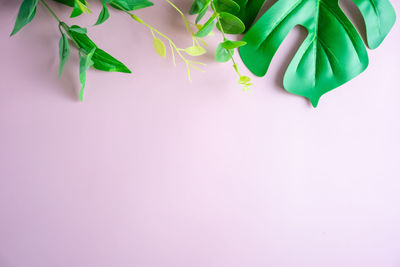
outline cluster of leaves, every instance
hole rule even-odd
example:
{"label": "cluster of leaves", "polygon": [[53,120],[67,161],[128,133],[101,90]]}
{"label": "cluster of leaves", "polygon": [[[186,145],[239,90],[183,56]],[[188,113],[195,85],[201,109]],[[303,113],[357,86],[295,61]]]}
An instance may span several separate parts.
{"label": "cluster of leaves", "polygon": [[[243,91],[249,90],[249,86],[251,85],[251,79],[247,76],[241,75],[237,65],[233,57],[235,49],[246,45],[246,42],[242,41],[229,40],[225,34],[242,34],[246,29],[245,24],[240,17],[241,11],[243,12],[239,3],[233,0],[195,0],[188,14],[197,15],[195,22],[199,29],[195,36],[200,38],[208,36],[212,32],[215,26],[222,34],[223,41],[217,46],[215,53],[215,60],[218,62],[225,62],[232,61],[234,69],[239,76],[239,80],[238,83],[243,86]],[[204,18],[208,10],[212,10],[212,14],[204,24],[200,26],[199,22]]]}
{"label": "cluster of leaves", "polygon": [[[189,13],[198,16],[192,24],[179,9],[170,0],[166,0],[182,17],[188,32],[192,37],[192,45],[186,48],[180,48],[168,37],[131,12],[135,10],[154,5],[149,0],[99,0],[103,7],[95,25],[103,24],[110,16],[109,7],[122,11],[151,31],[155,51],[164,58],[167,54],[167,48],[164,41],[168,42],[174,65],[176,54],[182,59],[187,67],[189,80],[191,68],[199,69],[203,63],[190,60],[186,56],[199,56],[205,53],[207,45],[202,38],[211,34],[215,26],[222,34],[222,40],[215,51],[215,59],[219,62],[232,61],[234,69],[239,76],[239,84],[243,86],[244,91],[249,90],[251,79],[241,74],[233,57],[235,50],[239,49],[241,58],[250,71],[259,76],[265,75],[276,52],[287,35],[295,26],[300,25],[307,29],[308,35],[292,60],[285,74],[283,83],[286,91],[309,98],[313,106],[317,106],[320,97],[327,92],[349,81],[361,73],[367,68],[369,61],[366,46],[372,49],[377,48],[392,29],[396,19],[396,14],[389,0],[353,0],[365,20],[367,40],[366,45],[355,27],[339,6],[339,0],[278,0],[252,25],[266,0],[194,0]],[[11,36],[16,33],[35,18],[36,7],[40,1],[57,20],[61,35],[59,46],[60,61],[59,74],[61,75],[64,66],[70,55],[70,41],[78,49],[80,58],[80,76],[81,86],[80,98],[82,101],[86,77],[86,71],[91,67],[102,71],[132,73],[125,65],[98,47],[87,35],[87,29],[76,25],[68,26],[65,22],[61,21],[44,0],[23,0]],[[53,0],[72,8],[71,18],[91,11],[86,0]],[[226,34],[245,34],[242,41],[229,40]],[[210,10],[211,14],[204,24],[199,24]]]}
{"label": "cluster of leaves", "polygon": [[[213,21],[217,19],[217,28],[223,32],[236,34],[247,31],[239,48],[241,58],[250,71],[259,76],[265,75],[277,50],[287,35],[295,26],[300,25],[307,29],[308,35],[291,62],[286,72],[283,83],[286,90],[292,93],[307,97],[316,108],[321,96],[327,92],[349,81],[364,71],[368,65],[368,55],[365,45],[372,49],[377,48],[390,31],[396,21],[396,14],[389,0],[353,0],[363,16],[366,25],[367,43],[365,44],[353,24],[339,6],[339,0],[277,0],[261,17],[252,27],[254,21],[264,4],[265,0],[195,0],[192,7],[191,14],[198,14],[196,21],[201,20],[210,4],[214,13],[199,31],[199,35],[207,34],[213,28]],[[223,61],[228,59],[231,53],[224,37],[224,41],[217,50],[216,57],[218,61]]]}
{"label": "cluster of leaves", "polygon": [[[101,49],[87,36],[87,29],[76,25],[69,26],[59,18],[44,0],[23,0],[11,36],[15,34],[32,21],[36,13],[36,8],[40,1],[54,17],[57,21],[61,36],[59,43],[59,55],[60,59],[59,70],[59,75],[62,74],[64,66],[70,55],[70,42],[78,49],[80,59],[79,76],[81,87],[79,98],[83,102],[84,91],[86,80],[86,71],[91,67],[102,71],[113,72],[132,73],[124,64]],[[189,56],[198,56],[206,52],[204,48],[200,46],[200,40],[196,37],[192,46],[185,49],[178,48],[170,38],[145,22],[135,14],[131,13],[132,11],[152,6],[154,4],[147,0],[99,0],[103,6],[95,25],[99,25],[105,22],[110,17],[109,6],[127,14],[135,21],[140,23],[150,29],[153,38],[154,47],[157,53],[162,57],[166,57],[166,48],[164,43],[160,38],[166,39],[170,45],[174,64],[175,64],[175,51],[187,65],[189,78],[190,80],[190,67],[198,68],[195,66],[203,63],[189,60],[184,56],[182,52],[186,52]],[[71,19],[85,13],[91,13],[88,4],[86,0],[53,0],[72,8]],[[168,0],[165,0],[169,3],[182,15],[184,16],[180,10]]]}

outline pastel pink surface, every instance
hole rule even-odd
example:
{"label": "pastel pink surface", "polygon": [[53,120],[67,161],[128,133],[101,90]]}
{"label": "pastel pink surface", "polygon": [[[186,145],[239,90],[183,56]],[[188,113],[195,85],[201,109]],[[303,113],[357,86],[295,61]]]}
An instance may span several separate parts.
{"label": "pastel pink surface", "polygon": [[[292,32],[278,53],[266,78],[255,78],[252,93],[242,93],[230,64],[214,63],[211,53],[200,59],[207,63],[205,74],[193,71],[193,83],[187,82],[183,62],[174,68],[171,61],[157,57],[153,50],[150,32],[124,15],[112,10],[110,20],[99,27],[90,27],[97,20],[95,15],[78,18],[80,23],[89,27],[90,36],[104,49],[128,64],[134,75],[88,71],[85,100],[83,104],[77,100],[78,80],[78,60],[75,49],[61,79],[57,78],[59,33],[56,22],[40,5],[35,20],[13,38],[8,38],[20,1],[0,1],[0,69],[0,267],[123,267],[127,266],[154,267],[400,267],[400,154],[400,92],[399,84],[400,56],[399,52],[400,28],[396,26],[381,47],[370,52],[370,68],[359,77],[323,97],[318,108],[314,109],[302,98],[288,94],[282,88],[282,74],[305,32],[298,29]],[[136,13],[178,41],[179,46],[188,46],[190,42],[179,17],[164,1],[156,1],[156,6]],[[68,9],[52,3],[56,11],[68,21]],[[211,52],[219,41],[216,35],[208,39]],[[190,6],[190,0],[178,0],[177,4],[185,10]],[[93,10],[97,15],[101,7],[93,2]],[[400,12],[400,3],[394,0],[395,9]]]}

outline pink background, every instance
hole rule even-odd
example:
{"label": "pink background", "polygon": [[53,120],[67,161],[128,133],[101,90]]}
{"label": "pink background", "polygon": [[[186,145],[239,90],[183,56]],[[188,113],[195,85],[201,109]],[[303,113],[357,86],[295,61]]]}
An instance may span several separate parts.
{"label": "pink background", "polygon": [[[193,72],[193,83],[186,81],[184,65],[180,62],[175,69],[169,60],[158,57],[152,49],[151,33],[125,15],[112,11],[110,20],[100,27],[90,27],[96,20],[96,15],[79,18],[80,25],[89,26],[90,36],[104,49],[128,64],[134,75],[88,71],[85,103],[77,102],[78,78],[78,61],[75,49],[61,79],[57,78],[59,32],[54,20],[40,5],[35,20],[13,38],[9,38],[20,1],[0,0],[0,57],[1,61],[0,100],[0,267],[292,267],[400,267],[400,261],[400,118],[399,55],[400,29],[397,25],[381,47],[370,53],[370,68],[359,77],[322,98],[316,110],[303,98],[286,93],[282,88],[282,77],[285,67],[304,36],[304,31],[295,29],[278,53],[266,78],[254,78],[253,94],[241,92],[230,64],[214,63],[211,54],[200,59],[207,63],[206,73]],[[179,17],[164,1],[156,1],[157,6],[136,13],[175,39],[180,46],[188,46],[191,42]],[[69,22],[66,8],[52,3],[52,7]],[[215,49],[219,36],[209,37],[210,51]],[[175,0],[187,12],[190,0]],[[92,3],[94,14],[98,14],[100,5]],[[396,10],[400,11],[399,1],[393,0]]]}

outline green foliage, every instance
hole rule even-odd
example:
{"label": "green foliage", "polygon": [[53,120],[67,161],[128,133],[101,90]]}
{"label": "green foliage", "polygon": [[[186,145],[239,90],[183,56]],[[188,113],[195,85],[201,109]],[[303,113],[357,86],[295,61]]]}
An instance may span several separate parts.
{"label": "green foliage", "polygon": [[200,14],[201,13],[205,10],[207,10],[209,5],[211,1],[212,0],[195,0],[193,3],[189,12],[190,15]]}
{"label": "green foliage", "polygon": [[245,30],[245,26],[243,22],[236,16],[226,12],[223,12],[219,13],[219,22],[217,25],[218,30],[222,31],[227,34],[240,34],[244,32]]}
{"label": "green foliage", "polygon": [[59,69],[59,76],[61,76],[64,66],[68,59],[70,55],[70,48],[68,38],[66,34],[62,32],[61,28],[60,27],[61,37],[59,43],[59,56],[60,60]]}
{"label": "green foliage", "polygon": [[92,65],[93,67],[94,62],[92,59],[96,50],[96,49],[94,46],[93,48],[87,55],[86,52],[87,51],[81,50],[79,54],[80,58],[79,78],[81,83],[81,88],[79,96],[80,100],[83,101],[84,91],[85,86],[86,82],[86,72]]}
{"label": "green foliage", "polygon": [[35,16],[36,12],[36,7],[38,3],[38,0],[24,0],[21,5],[19,11],[15,24],[14,28],[11,34],[12,37],[15,34],[21,29],[32,21]]}
{"label": "green foliage", "polygon": [[246,30],[250,28],[257,16],[260,11],[261,7],[263,6],[266,1],[267,0],[235,0],[235,1],[240,7],[240,11],[238,15],[237,15],[242,21],[245,24]]}
{"label": "green foliage", "polygon": [[240,9],[240,7],[235,1],[231,0],[214,0],[214,4],[216,12],[220,13],[224,12],[237,15],[239,13]]}
{"label": "green foliage", "polygon": [[[279,0],[252,26],[266,0],[194,0],[189,13],[196,16],[194,24],[190,22],[182,11],[169,0],[165,0],[181,15],[187,31],[192,37],[192,45],[181,49],[167,36],[131,12],[154,5],[149,0],[98,0],[103,7],[94,25],[100,25],[110,18],[109,6],[119,10],[147,28],[153,36],[153,45],[157,54],[162,57],[167,57],[168,47],[174,64],[176,64],[176,54],[186,65],[190,81],[191,68],[197,68],[204,63],[189,60],[186,56],[198,57],[206,53],[207,44],[202,38],[213,34],[214,27],[221,32],[222,38],[215,51],[215,60],[219,62],[232,61],[233,67],[239,78],[238,82],[246,92],[252,84],[250,78],[241,74],[233,56],[236,49],[240,49],[240,56],[249,70],[258,76],[264,76],[277,50],[287,35],[297,24],[307,29],[308,35],[292,60],[286,72],[283,83],[286,90],[292,93],[307,97],[315,107],[322,95],[354,78],[368,67],[368,56],[366,46],[372,49],[377,48],[392,29],[396,19],[396,14],[389,0],[352,0],[358,7],[365,21],[367,39],[365,44],[353,24],[342,11],[339,5],[339,0]],[[59,43],[59,74],[60,76],[70,55],[70,43],[76,47],[80,55],[79,77],[81,84],[80,100],[83,98],[87,70],[92,67],[102,71],[132,73],[124,64],[97,46],[87,35],[87,29],[76,25],[69,26],[59,18],[44,0],[23,0],[19,10],[11,36],[15,34],[32,21],[35,16],[39,1],[58,22],[61,35]],[[91,13],[87,0],[53,0],[72,8],[71,18],[86,13]],[[246,33],[242,41],[228,39],[227,34],[241,34]],[[203,25],[199,24],[202,20],[206,21]],[[206,20],[208,12],[212,12]]]}
{"label": "green foliage", "polygon": [[233,55],[234,51],[233,49],[228,49],[223,47],[223,43],[220,43],[217,47],[215,54],[215,60],[218,62],[226,62],[230,61]]}
{"label": "green foliage", "polygon": [[201,38],[206,36],[210,34],[214,28],[215,24],[215,22],[214,22],[217,18],[218,14],[216,13],[214,13],[207,21],[203,26],[202,25],[196,34],[195,34],[196,36]]}
{"label": "green foliage", "polygon": [[241,12],[241,10],[246,8],[247,0],[238,1],[228,0],[194,0],[190,12],[191,15],[199,14],[194,22],[199,23],[201,19],[205,16],[207,10],[211,9],[214,12],[204,25],[197,25],[199,29],[195,36],[200,37],[204,37],[210,34],[214,27],[216,20],[216,28],[222,33],[223,41],[217,47],[215,53],[215,60],[218,62],[225,62],[232,61],[235,72],[239,75],[239,79],[238,83],[243,86],[243,91],[249,91],[250,82],[250,78],[246,76],[242,76],[238,69],[238,67],[233,57],[235,49],[246,45],[246,42],[228,40],[225,34],[241,34],[246,30],[246,26],[238,16]]}
{"label": "green foliage", "polygon": [[247,44],[246,42],[242,41],[235,41],[227,40],[222,43],[221,44],[223,48],[228,49],[235,49],[243,46]]}
{"label": "green foliage", "polygon": [[95,25],[99,25],[105,22],[110,16],[109,11],[106,5],[106,1],[102,1],[102,10]]}
{"label": "green foliage", "polygon": [[[248,44],[240,48],[240,54],[244,63],[256,76],[262,76],[266,74],[272,59],[277,50],[289,32],[297,25],[301,25],[308,30],[308,36],[298,50],[287,70],[283,81],[285,89],[291,93],[303,96],[309,99],[315,108],[318,104],[320,97],[327,92],[349,81],[364,71],[368,65],[368,54],[362,39],[350,20],[346,16],[341,9],[337,0],[278,0],[248,31],[243,40]],[[368,38],[368,43],[371,48],[376,48],[388,34],[395,21],[395,12],[388,0],[354,0],[355,4],[360,8],[365,20]]]}
{"label": "green foliage", "polygon": [[88,55],[94,48],[95,50],[92,59],[94,63],[93,66],[94,68],[102,71],[113,72],[132,73],[124,64],[107,53],[99,48],[97,46],[87,35],[84,29],[76,25],[73,25],[67,29],[67,32],[72,41],[73,41],[79,50],[79,51],[83,51]]}
{"label": "green foliage", "polygon": [[148,7],[154,5],[153,3],[147,0],[114,0],[109,2],[111,6],[117,9],[124,11],[132,11]]}
{"label": "green foliage", "polygon": [[198,62],[190,60],[185,57],[182,52],[187,52],[185,53],[191,56],[198,56],[202,54],[206,51],[200,45],[201,41],[192,31],[190,23],[180,9],[176,7],[173,3],[168,0],[166,0],[182,17],[184,21],[187,30],[192,36],[193,45],[190,47],[185,49],[179,48],[176,45],[169,37],[159,31],[155,28],[144,21],[136,15],[131,13],[127,12],[134,20],[148,28],[153,36],[153,44],[156,51],[161,57],[166,57],[166,49],[163,41],[156,36],[158,36],[168,41],[169,46],[171,50],[172,60],[175,66],[176,63],[175,53],[183,60],[186,65],[188,76],[189,81],[191,81],[191,68],[193,68],[202,71],[197,65],[205,65],[201,62]]}

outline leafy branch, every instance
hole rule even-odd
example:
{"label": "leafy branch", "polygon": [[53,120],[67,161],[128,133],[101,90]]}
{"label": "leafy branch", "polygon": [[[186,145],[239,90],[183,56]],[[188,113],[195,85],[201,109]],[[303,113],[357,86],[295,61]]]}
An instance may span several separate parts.
{"label": "leafy branch", "polygon": [[158,30],[144,21],[136,15],[129,12],[127,12],[133,19],[148,28],[151,32],[153,36],[153,41],[154,47],[156,51],[160,56],[165,57],[166,55],[166,49],[165,45],[162,40],[155,35],[157,35],[163,38],[168,41],[171,51],[173,63],[176,66],[175,53],[183,60],[186,66],[188,74],[188,78],[191,82],[191,67],[200,71],[204,71],[197,66],[200,65],[205,65],[204,63],[190,60],[185,57],[182,53],[183,51],[192,56],[199,56],[203,54],[203,51],[197,47],[194,49],[195,46],[186,49],[178,48],[171,38],[162,33]]}
{"label": "leafy branch", "polygon": [[199,25],[199,30],[196,34],[197,37],[204,37],[210,34],[213,31],[215,20],[217,29],[222,33],[223,40],[217,47],[215,54],[215,58],[217,62],[224,62],[231,61],[234,69],[239,77],[238,83],[243,87],[243,91],[250,91],[251,79],[247,76],[242,75],[239,70],[238,66],[233,57],[235,49],[246,45],[246,42],[238,41],[232,41],[227,38],[226,34],[241,34],[245,29],[243,22],[238,17],[233,15],[238,13],[240,9],[240,6],[232,0],[195,0],[190,11],[190,14],[197,14],[196,23],[198,23],[204,16],[209,8],[214,12],[204,25]]}

